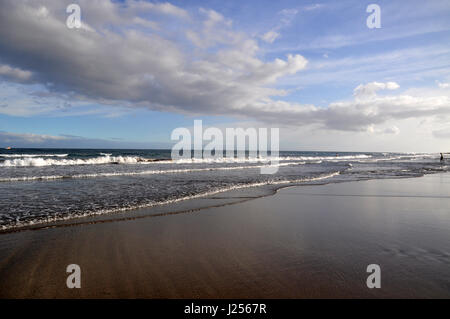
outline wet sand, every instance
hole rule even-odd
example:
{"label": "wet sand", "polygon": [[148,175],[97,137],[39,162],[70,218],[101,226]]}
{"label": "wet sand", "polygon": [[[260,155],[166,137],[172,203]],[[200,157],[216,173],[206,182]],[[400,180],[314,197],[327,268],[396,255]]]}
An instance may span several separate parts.
{"label": "wet sand", "polygon": [[[0,234],[0,298],[354,298],[450,298],[450,174],[438,174],[419,178],[363,181],[317,186],[301,186],[282,189],[275,195],[249,200],[235,204],[177,214]],[[66,266],[77,263],[81,268],[81,289],[67,289],[66,284]],[[366,266],[377,263],[381,268],[381,289],[368,289],[366,285]]]}

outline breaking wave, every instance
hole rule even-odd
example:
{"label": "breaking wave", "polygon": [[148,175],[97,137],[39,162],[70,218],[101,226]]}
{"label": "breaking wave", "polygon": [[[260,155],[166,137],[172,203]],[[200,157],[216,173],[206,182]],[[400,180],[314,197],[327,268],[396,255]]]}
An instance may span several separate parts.
{"label": "breaking wave", "polygon": [[21,158],[17,158],[9,160],[5,160],[4,162],[0,163],[0,166],[9,167],[15,167],[38,166],[58,166],[81,165],[108,164],[134,164],[140,161],[140,157],[124,156],[105,156],[93,158],[85,159],[58,159],[44,158],[39,155],[39,157]]}
{"label": "breaking wave", "polygon": [[27,158],[46,157],[66,157],[70,154],[0,154],[0,157],[9,158]]}
{"label": "breaking wave", "polygon": [[[257,187],[271,184],[276,186],[267,186],[271,190],[288,185],[326,178],[333,172],[340,172],[340,176],[334,178],[329,182],[340,182],[384,178],[414,177],[448,171],[448,157],[441,161],[439,154],[401,153],[288,152],[280,151],[278,157],[259,157],[246,153],[247,157],[233,157],[170,159],[171,151],[166,150],[52,149],[18,149],[13,152],[0,154],[0,228],[69,219],[75,217],[97,215],[178,201],[235,189],[255,187],[245,191],[245,194],[261,194]],[[272,175],[261,174],[260,168],[275,167],[284,167],[278,170]]]}
{"label": "breaking wave", "polygon": [[[172,161],[171,159],[149,159],[137,156],[112,156],[107,153],[99,153],[103,156],[93,158],[83,159],[62,159],[44,158],[45,155],[35,155],[23,156],[19,158],[10,159],[0,162],[0,167],[13,167],[46,166],[62,166],[85,165],[114,164],[150,164],[154,163],[163,164],[209,164],[232,163],[256,163],[292,161],[313,161],[317,163],[324,161],[331,161],[335,162],[344,161],[370,159],[371,155],[333,156],[318,157],[308,156],[265,157],[235,158],[229,158],[225,157],[217,158],[200,158],[178,159]],[[59,154],[58,157],[66,157],[68,154]],[[48,154],[48,157],[53,156],[57,156]],[[10,157],[19,157],[13,156]]]}
{"label": "breaking wave", "polygon": [[252,169],[256,169],[266,167],[278,167],[289,166],[302,165],[307,163],[305,162],[293,162],[291,163],[283,163],[268,165],[238,166],[220,167],[184,169],[153,170],[148,170],[136,172],[113,172],[97,173],[87,174],[65,175],[30,176],[16,177],[4,178],[0,178],[0,182],[14,182],[25,181],[48,180],[66,179],[77,178],[92,178],[105,177],[128,176],[148,175],[157,174],[169,174],[184,173],[201,172],[210,171],[233,170]]}

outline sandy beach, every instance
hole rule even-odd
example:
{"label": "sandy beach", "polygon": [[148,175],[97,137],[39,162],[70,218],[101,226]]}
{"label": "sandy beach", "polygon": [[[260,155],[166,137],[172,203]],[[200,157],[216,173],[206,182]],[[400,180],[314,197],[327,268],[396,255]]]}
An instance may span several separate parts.
{"label": "sandy beach", "polygon": [[[373,180],[313,186],[298,186],[281,189],[274,195],[253,199],[246,198],[232,199],[223,194],[221,199],[204,199],[208,207],[217,202],[217,207],[189,210],[184,213],[147,217],[142,211],[136,219],[92,223],[0,234],[0,298],[356,298],[450,298],[450,174],[436,174],[418,178]],[[67,289],[66,284],[66,266],[77,263],[81,268],[81,289]],[[366,284],[368,264],[381,265],[381,289],[368,289]],[[238,203],[220,206],[225,201]],[[166,206],[166,212],[177,209]]]}

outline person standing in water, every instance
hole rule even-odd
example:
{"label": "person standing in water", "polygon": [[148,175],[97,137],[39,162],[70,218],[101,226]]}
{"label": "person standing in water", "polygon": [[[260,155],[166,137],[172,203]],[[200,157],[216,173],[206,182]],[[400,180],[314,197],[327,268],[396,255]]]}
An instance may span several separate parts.
{"label": "person standing in water", "polygon": [[443,153],[440,153],[440,157],[441,155],[440,160],[441,162],[444,161]]}

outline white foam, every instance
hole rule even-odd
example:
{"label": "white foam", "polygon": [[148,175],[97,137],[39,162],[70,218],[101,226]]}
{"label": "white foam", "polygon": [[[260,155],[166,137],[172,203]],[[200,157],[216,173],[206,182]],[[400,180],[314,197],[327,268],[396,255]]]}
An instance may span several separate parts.
{"label": "white foam", "polygon": [[317,156],[301,156],[267,157],[251,157],[243,158],[245,157],[231,158],[224,157],[222,158],[203,158],[181,159],[176,160],[175,163],[186,163],[190,164],[195,163],[230,163],[253,162],[263,162],[300,161],[314,161],[320,163],[323,161],[343,161],[361,159],[367,159],[373,157],[370,155],[359,154],[361,155],[337,156],[327,156],[323,157]]}
{"label": "white foam", "polygon": [[[7,167],[47,166],[91,165],[106,164],[156,164],[209,164],[232,163],[265,163],[272,162],[295,161],[312,161],[318,163],[322,161],[333,161],[335,162],[362,159],[368,159],[372,157],[371,155],[336,156],[318,157],[311,156],[281,157],[255,157],[243,158],[245,157],[229,158],[225,157],[221,158],[198,158],[186,159],[153,161],[152,159],[145,159],[141,157],[133,156],[111,156],[106,153],[101,153],[103,156],[86,159],[56,159],[30,156],[30,158],[18,158],[7,160],[0,163],[0,166]],[[68,154],[61,154],[66,156]]]}
{"label": "white foam", "polygon": [[159,170],[149,170],[134,172],[114,172],[96,173],[88,174],[66,175],[67,176],[60,175],[38,176],[28,176],[18,177],[4,178],[0,178],[0,182],[17,182],[22,181],[45,180],[52,180],[68,178],[92,178],[105,177],[130,176],[160,174],[188,173],[194,172],[211,171],[232,170],[253,169],[265,167],[278,167],[289,166],[302,165],[307,162],[295,162],[293,163],[281,163],[270,165],[260,165],[238,166],[220,167],[183,169]]}
{"label": "white foam", "polygon": [[401,154],[394,156],[384,158],[364,159],[358,160],[358,162],[365,163],[371,163],[387,161],[404,160],[414,160],[427,159],[438,158],[440,157],[436,154],[430,153],[423,153],[419,154],[411,153],[412,154],[404,153],[406,154]]}
{"label": "white foam", "polygon": [[8,167],[39,166],[53,166],[84,165],[107,164],[115,163],[124,164],[132,164],[137,163],[141,160],[139,157],[123,156],[111,157],[113,156],[104,156],[100,157],[86,159],[53,159],[40,157],[20,158],[6,160],[0,164],[0,166]]}
{"label": "white foam", "polygon": [[229,191],[269,185],[297,184],[301,183],[312,182],[331,178],[340,175],[340,172],[333,172],[333,173],[321,175],[317,177],[297,179],[295,180],[287,180],[269,181],[246,184],[235,185],[194,195],[187,196],[175,199],[165,200],[167,201],[156,202],[119,208],[101,210],[97,211],[92,211],[74,215],[68,215],[63,217],[59,216],[48,216],[44,218],[22,222],[18,221],[13,225],[3,225],[2,230],[11,229],[38,224],[50,223],[55,222],[79,218],[96,216],[101,215],[124,212],[131,210],[146,208],[174,203],[187,200],[205,197]]}
{"label": "white foam", "polygon": [[28,176],[18,177],[4,178],[0,178],[0,182],[11,182],[26,181],[41,180],[45,180],[60,179],[64,178],[64,176],[58,175],[52,175],[48,176]]}
{"label": "white foam", "polygon": [[66,157],[69,155],[67,154],[0,154],[0,157],[11,158],[27,158],[44,157]]}

